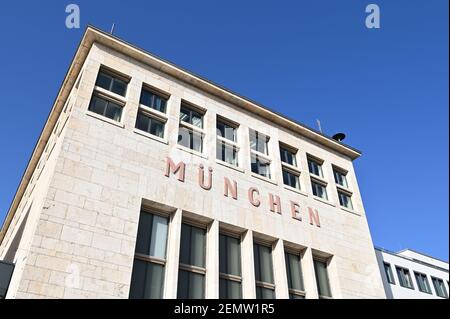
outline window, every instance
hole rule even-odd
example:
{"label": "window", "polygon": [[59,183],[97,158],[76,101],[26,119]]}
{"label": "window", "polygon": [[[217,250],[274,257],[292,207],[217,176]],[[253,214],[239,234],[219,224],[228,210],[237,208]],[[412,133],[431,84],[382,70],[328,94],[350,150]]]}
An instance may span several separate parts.
{"label": "window", "polygon": [[259,131],[250,130],[250,144],[251,150],[258,152],[262,154],[268,155],[268,147],[269,137],[263,134],[258,132]]}
{"label": "window", "polygon": [[238,166],[238,155],[239,147],[237,144],[237,125],[229,122],[219,117],[218,117],[216,122],[217,132],[216,155],[217,159],[232,165]]}
{"label": "window", "polygon": [[296,154],[296,150],[295,152],[285,147],[280,145],[280,157],[282,162],[289,165],[296,167],[297,167]]}
{"label": "window", "polygon": [[[125,103],[123,100],[117,98],[117,94],[123,97],[126,95],[128,79],[111,71],[101,68],[98,74],[94,90],[88,109],[90,111],[115,121],[120,122],[122,117],[122,113]],[[105,92],[98,88],[106,90]]]}
{"label": "window", "polygon": [[335,168],[333,168],[334,179],[335,179],[336,184],[345,188],[349,188],[348,187],[346,176],[347,173],[345,173],[342,171]]}
{"label": "window", "polygon": [[219,117],[218,116],[216,125],[217,131],[217,136],[223,137],[222,138],[232,142],[237,142],[237,125],[233,124],[231,124],[227,121]]}
{"label": "window", "polygon": [[204,138],[203,123],[203,114],[191,107],[182,102],[180,113],[179,133],[178,138],[178,144],[195,151],[202,153],[203,151],[203,142]]}
{"label": "window", "polygon": [[326,185],[324,183],[313,180],[312,179],[311,183],[313,195],[321,198],[327,200],[328,198],[326,189]]}
{"label": "window", "polygon": [[388,283],[393,284],[395,284],[395,282],[391,267],[392,266],[388,263],[385,262],[383,263],[386,276]]}
{"label": "window", "polygon": [[419,291],[431,294],[431,289],[426,275],[421,273],[415,272],[414,273]]}
{"label": "window", "polygon": [[296,253],[285,252],[285,259],[287,275],[288,282],[289,294],[290,299],[304,299],[305,295],[303,279],[302,272],[300,254]]}
{"label": "window", "polygon": [[320,162],[316,160],[308,157],[308,162],[309,172],[314,175],[319,177],[323,178],[322,163],[318,163]]}
{"label": "window", "polygon": [[283,176],[283,182],[284,184],[293,188],[300,189],[299,175],[298,175],[287,169],[283,168],[282,172]]}
{"label": "window", "polygon": [[166,260],[166,251],[168,224],[168,218],[142,211],[140,215],[133,267],[129,299],[155,299],[162,298],[163,294],[164,273]]}
{"label": "window", "polygon": [[441,279],[433,277],[431,277],[434,288],[437,296],[444,298],[448,298],[448,296],[446,288],[444,284],[444,281]]}
{"label": "window", "polygon": [[180,120],[185,123],[195,126],[199,128],[203,128],[203,114],[191,108],[185,104],[182,103],[180,113]]}
{"label": "window", "polygon": [[206,274],[205,263],[206,235],[206,231],[205,229],[193,226],[183,223],[181,231],[180,263],[179,267],[178,290],[178,299],[202,299],[205,295],[205,272]]}
{"label": "window", "polygon": [[297,164],[296,155],[297,151],[292,148],[280,144],[280,154],[282,169],[283,183],[288,186],[293,188],[300,189],[300,184],[299,180],[300,172],[297,168]]}
{"label": "window", "polygon": [[115,121],[120,122],[122,114],[123,106],[118,103],[111,100],[99,94],[93,94],[88,110],[90,111],[106,117]]}
{"label": "window", "polygon": [[156,110],[162,113],[166,113],[166,108],[167,98],[147,88],[143,88],[141,92],[140,103],[141,104]]}
{"label": "window", "polygon": [[314,262],[314,267],[316,279],[317,289],[318,287],[319,298],[323,299],[330,298],[332,297],[329,282],[327,266],[327,262],[315,259]]}
{"label": "window", "polygon": [[165,122],[162,121],[152,116],[148,113],[142,110],[139,110],[138,113],[136,121],[136,128],[140,130],[156,136],[162,138],[164,137],[164,134]]}
{"label": "window", "polygon": [[254,265],[255,269],[256,289],[256,299],[275,299],[275,289],[273,273],[272,258],[272,251],[271,247],[255,243],[254,244]]}
{"label": "window", "polygon": [[399,282],[401,286],[407,288],[414,289],[410,274],[409,270],[398,266],[396,266],[397,274],[399,281]]}
{"label": "window", "polygon": [[220,233],[219,240],[219,270],[220,274],[219,283],[219,298],[224,299],[238,299],[242,298],[242,291],[241,262],[240,239],[226,235]]}
{"label": "window", "polygon": [[267,178],[271,178],[270,167],[270,161],[260,156],[252,154],[251,159],[251,170],[252,172],[265,177]]}
{"label": "window", "polygon": [[8,289],[10,282],[14,269],[14,264],[6,262],[7,261],[0,261],[0,300],[5,299]]}
{"label": "window", "polygon": [[351,194],[348,193],[343,191],[338,191],[338,195],[340,206],[353,210],[353,207],[351,199]]}
{"label": "window", "polygon": [[104,69],[100,69],[96,82],[96,86],[100,87],[104,89],[119,95],[124,96],[126,95],[127,85],[127,80],[123,77],[112,72]]}
{"label": "window", "polygon": [[251,171],[256,174],[263,176],[270,179],[271,175],[270,168],[271,160],[268,156],[268,144],[269,138],[265,135],[254,130],[250,129],[250,149],[251,167]]}

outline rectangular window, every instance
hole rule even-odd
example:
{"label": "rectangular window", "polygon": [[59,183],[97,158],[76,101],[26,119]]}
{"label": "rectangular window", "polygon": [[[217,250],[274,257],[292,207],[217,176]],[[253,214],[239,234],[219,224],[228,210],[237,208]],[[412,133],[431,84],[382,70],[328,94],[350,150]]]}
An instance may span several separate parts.
{"label": "rectangular window", "polygon": [[326,186],[320,182],[313,180],[312,179],[311,183],[313,195],[319,197],[323,199],[328,200],[327,192],[326,190]]}
{"label": "rectangular window", "polygon": [[181,105],[180,118],[179,131],[178,140],[178,144],[195,151],[202,153],[203,151],[203,143],[204,139],[203,126],[203,114],[184,104]]}
{"label": "rectangular window", "polygon": [[142,110],[139,110],[138,113],[136,121],[136,128],[140,130],[156,136],[162,138],[164,137],[165,122],[153,116]]}
{"label": "rectangular window", "polygon": [[162,298],[163,294],[164,274],[166,259],[166,251],[168,227],[168,218],[142,211],[140,215],[132,275],[129,299],[157,299]]}
{"label": "rectangular window", "polygon": [[327,268],[328,268],[327,262],[326,262],[319,260],[314,260],[314,267],[316,279],[317,289],[318,287],[319,298],[325,299],[326,298],[331,298],[332,296],[329,281]]}
{"label": "rectangular window", "polygon": [[282,162],[290,165],[293,166],[297,167],[296,154],[296,153],[280,145],[280,157]]}
{"label": "rectangular window", "polygon": [[219,240],[219,298],[224,299],[238,299],[242,298],[242,285],[241,262],[240,239],[226,235],[220,233]]}
{"label": "rectangular window", "polygon": [[216,158],[222,161],[235,166],[238,166],[238,150],[236,146],[230,145],[223,141],[218,140],[216,146]]}
{"label": "rectangular window", "polygon": [[388,263],[385,262],[383,263],[386,276],[388,283],[393,284],[395,284],[394,276],[393,275],[391,265]]}
{"label": "rectangular window", "polygon": [[300,190],[300,171],[297,167],[296,155],[298,151],[284,144],[280,143],[279,147],[280,149],[280,153],[282,173],[283,181],[284,185]]}
{"label": "rectangular window", "polygon": [[197,127],[199,128],[203,128],[203,114],[196,110],[182,103],[180,113],[180,119],[181,121]]}
{"label": "rectangular window", "polygon": [[113,73],[104,69],[101,69],[97,77],[96,86],[100,87],[104,89],[119,95],[124,96],[126,95],[127,85],[127,80],[123,77]]}
{"label": "rectangular window", "polygon": [[346,192],[340,191],[338,191],[339,202],[341,206],[352,210],[353,208],[352,202],[351,199],[351,195]]}
{"label": "rectangular window", "polygon": [[238,157],[239,147],[237,144],[237,124],[232,124],[221,117],[217,117],[216,128],[217,126],[216,147],[216,158],[231,165],[238,166]]}
{"label": "rectangular window", "polygon": [[180,260],[178,284],[178,291],[177,295],[179,299],[202,299],[205,295],[205,275],[206,271],[205,266],[206,238],[206,230],[202,228],[197,227],[183,223],[182,225],[181,234]]}
{"label": "rectangular window", "polygon": [[140,100],[140,104],[146,106],[163,113],[166,113],[166,110],[167,98],[149,89],[145,88],[143,88],[141,92]]}
{"label": "rectangular window", "polygon": [[272,249],[271,247],[255,243],[254,244],[254,265],[255,269],[256,289],[256,299],[275,299],[275,289],[273,273],[272,258]]}
{"label": "rectangular window", "polygon": [[268,147],[269,137],[263,134],[258,132],[259,131],[250,130],[250,144],[251,150],[258,152],[265,155],[268,155]]}
{"label": "rectangular window", "polygon": [[444,298],[448,298],[448,296],[446,288],[444,284],[444,281],[441,279],[433,277],[431,277],[434,288],[437,296]]}
{"label": "rectangular window", "polygon": [[222,138],[232,142],[237,142],[237,125],[231,124],[228,122],[218,117],[216,123],[217,132],[217,136],[222,137]]}
{"label": "rectangular window", "polygon": [[114,102],[110,99],[94,93],[90,102],[88,110],[95,113],[106,117],[112,120],[119,122],[121,121],[123,106],[118,103]]}
{"label": "rectangular window", "polygon": [[14,269],[14,264],[6,262],[7,261],[0,261],[0,299],[5,299],[8,289],[10,282]]}
{"label": "rectangular window", "polygon": [[396,266],[397,275],[399,280],[399,284],[403,287],[411,289],[414,289],[410,274],[409,270],[401,267]]}
{"label": "rectangular window", "polygon": [[345,188],[349,188],[348,187],[346,176],[346,172],[345,174],[343,171],[338,170],[334,168],[333,167],[333,172],[335,181],[337,185],[339,185]]}
{"label": "rectangular window", "polygon": [[283,178],[283,182],[284,184],[293,188],[300,189],[299,175],[298,175],[294,173],[288,169],[283,168],[282,171]]}
{"label": "rectangular window", "polygon": [[319,177],[323,178],[322,164],[317,161],[317,160],[310,158],[308,158],[308,165],[309,171],[310,173]]}
{"label": "rectangular window", "polygon": [[285,259],[287,275],[288,282],[289,294],[290,299],[303,299],[305,296],[304,286],[302,272],[301,261],[300,254],[294,254],[286,251],[285,255]]}
{"label": "rectangular window", "polygon": [[416,272],[414,272],[414,273],[419,291],[431,294],[431,289],[428,280],[427,276],[424,274]]}
{"label": "rectangular window", "polygon": [[270,167],[270,161],[258,155],[252,154],[251,159],[251,168],[252,172],[258,174],[267,178],[271,178]]}

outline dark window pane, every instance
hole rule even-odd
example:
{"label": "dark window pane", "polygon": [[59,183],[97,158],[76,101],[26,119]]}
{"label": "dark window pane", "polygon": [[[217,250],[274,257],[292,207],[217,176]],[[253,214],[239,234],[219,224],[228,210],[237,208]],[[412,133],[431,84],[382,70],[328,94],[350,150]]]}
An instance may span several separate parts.
{"label": "dark window pane", "polygon": [[136,243],[136,252],[141,254],[150,255],[150,249],[151,231],[152,227],[153,215],[146,213],[141,213],[140,215],[139,222],[137,238]]}
{"label": "dark window pane", "polygon": [[203,229],[185,224],[182,224],[181,238],[180,261],[181,263],[200,267],[205,267],[205,230]]}
{"label": "dark window pane", "polygon": [[322,169],[321,164],[320,164],[313,160],[309,159],[308,158],[308,163],[309,171],[310,173],[315,175],[318,176],[323,177]]}
{"label": "dark window pane", "polygon": [[331,297],[331,292],[329,284],[329,280],[328,276],[327,265],[325,262],[317,261],[319,260],[314,260],[314,267],[316,279],[317,286],[319,294],[319,296],[327,297]]}
{"label": "dark window pane", "polygon": [[324,199],[328,199],[326,190],[325,186],[316,182],[312,181],[312,187],[313,195]]}
{"label": "dark window pane", "polygon": [[256,280],[259,281],[268,283],[273,284],[274,282],[273,276],[272,257],[271,247],[269,247],[257,244],[254,244],[255,272]]}
{"label": "dark window pane", "polygon": [[289,164],[293,166],[297,166],[295,155],[295,153],[281,147],[280,146],[280,151],[281,161],[285,163]]}
{"label": "dark window pane", "polygon": [[91,100],[89,108],[90,109],[88,110],[101,115],[104,115],[107,105],[107,100],[101,98],[95,95],[94,95]]}
{"label": "dark window pane", "polygon": [[282,171],[283,177],[283,182],[284,184],[297,189],[300,189],[299,178],[299,176],[292,173],[288,171],[283,169]]}
{"label": "dark window pane", "polygon": [[150,134],[163,138],[164,134],[164,123],[160,121],[153,118],[152,117],[151,122]]}
{"label": "dark window pane", "polygon": [[149,131],[150,121],[149,117],[140,112],[138,112],[136,123],[136,128],[143,131],[147,132]]}
{"label": "dark window pane", "polygon": [[292,289],[303,291],[304,287],[302,275],[301,264],[300,256],[288,253],[285,254],[285,259],[288,278],[288,287]]}
{"label": "dark window pane", "polygon": [[204,289],[205,291],[204,282],[205,279],[203,275],[186,271],[180,269],[179,274],[178,286],[177,297],[179,299],[200,299],[204,298]]}
{"label": "dark window pane", "polygon": [[351,201],[351,197],[348,195],[342,192],[338,192],[340,205],[347,208],[352,209],[353,209],[352,203]]}
{"label": "dark window pane", "polygon": [[164,97],[160,96],[157,94],[145,89],[143,89],[141,93],[140,103],[147,106],[164,113],[166,112],[166,101],[167,101]]}
{"label": "dark window pane", "polygon": [[111,90],[112,92],[122,96],[125,96],[126,92],[127,84],[121,80],[115,78],[113,81],[113,82]]}
{"label": "dark window pane", "polygon": [[222,299],[241,299],[242,297],[242,290],[241,283],[236,281],[228,280],[221,278],[219,281],[219,298]]}
{"label": "dark window pane", "polygon": [[256,298],[259,299],[275,299],[275,294],[274,290],[266,288],[260,287],[256,287]]}
{"label": "dark window pane", "polygon": [[109,75],[102,72],[99,72],[96,83],[96,86],[98,86],[104,89],[109,90],[110,90],[112,82],[112,77]]}
{"label": "dark window pane", "polygon": [[161,265],[150,263],[135,259],[133,267],[132,277],[130,291],[130,299],[157,299],[162,298],[164,277],[164,267]]}
{"label": "dark window pane", "polygon": [[389,283],[394,284],[395,284],[395,282],[392,271],[390,264],[386,263],[384,263],[384,266],[387,279]]}
{"label": "dark window pane", "polygon": [[107,105],[106,111],[104,115],[106,116],[106,117],[119,122],[121,119],[122,109],[123,108],[115,103],[109,101]]}

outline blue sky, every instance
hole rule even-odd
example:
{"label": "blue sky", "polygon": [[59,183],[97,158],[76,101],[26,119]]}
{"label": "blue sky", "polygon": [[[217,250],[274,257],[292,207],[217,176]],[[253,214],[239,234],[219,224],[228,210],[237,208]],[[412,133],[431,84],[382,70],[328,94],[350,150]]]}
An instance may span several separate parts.
{"label": "blue sky", "polygon": [[[324,132],[330,135],[341,130],[347,134],[347,143],[363,151],[363,156],[354,162],[375,245],[396,251],[408,247],[447,260],[449,249],[449,185],[448,4],[448,0],[344,1],[139,1],[72,1],[80,6],[82,29],[70,30],[65,27],[65,1],[2,2],[0,13],[0,32],[2,43],[0,53],[0,95],[3,120],[0,126],[0,221],[5,216],[32,151],[87,23],[108,31],[115,21],[115,35],[312,127],[316,127],[316,119],[320,119]],[[379,4],[381,11],[381,29],[367,29],[364,24],[365,6],[370,3]]]}

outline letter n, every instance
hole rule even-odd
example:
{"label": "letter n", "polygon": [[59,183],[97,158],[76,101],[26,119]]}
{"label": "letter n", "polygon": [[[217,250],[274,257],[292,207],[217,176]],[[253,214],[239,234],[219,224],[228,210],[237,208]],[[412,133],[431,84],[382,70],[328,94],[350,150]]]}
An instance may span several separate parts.
{"label": "letter n", "polygon": [[231,193],[231,197],[236,200],[237,200],[237,182],[233,180],[233,185],[231,182],[227,177],[224,177],[224,196],[228,197],[229,195],[229,193]]}
{"label": "letter n", "polygon": [[310,207],[308,207],[308,209],[310,224],[312,225],[316,224],[317,227],[321,227],[320,223],[319,214],[317,209],[314,209]]}

